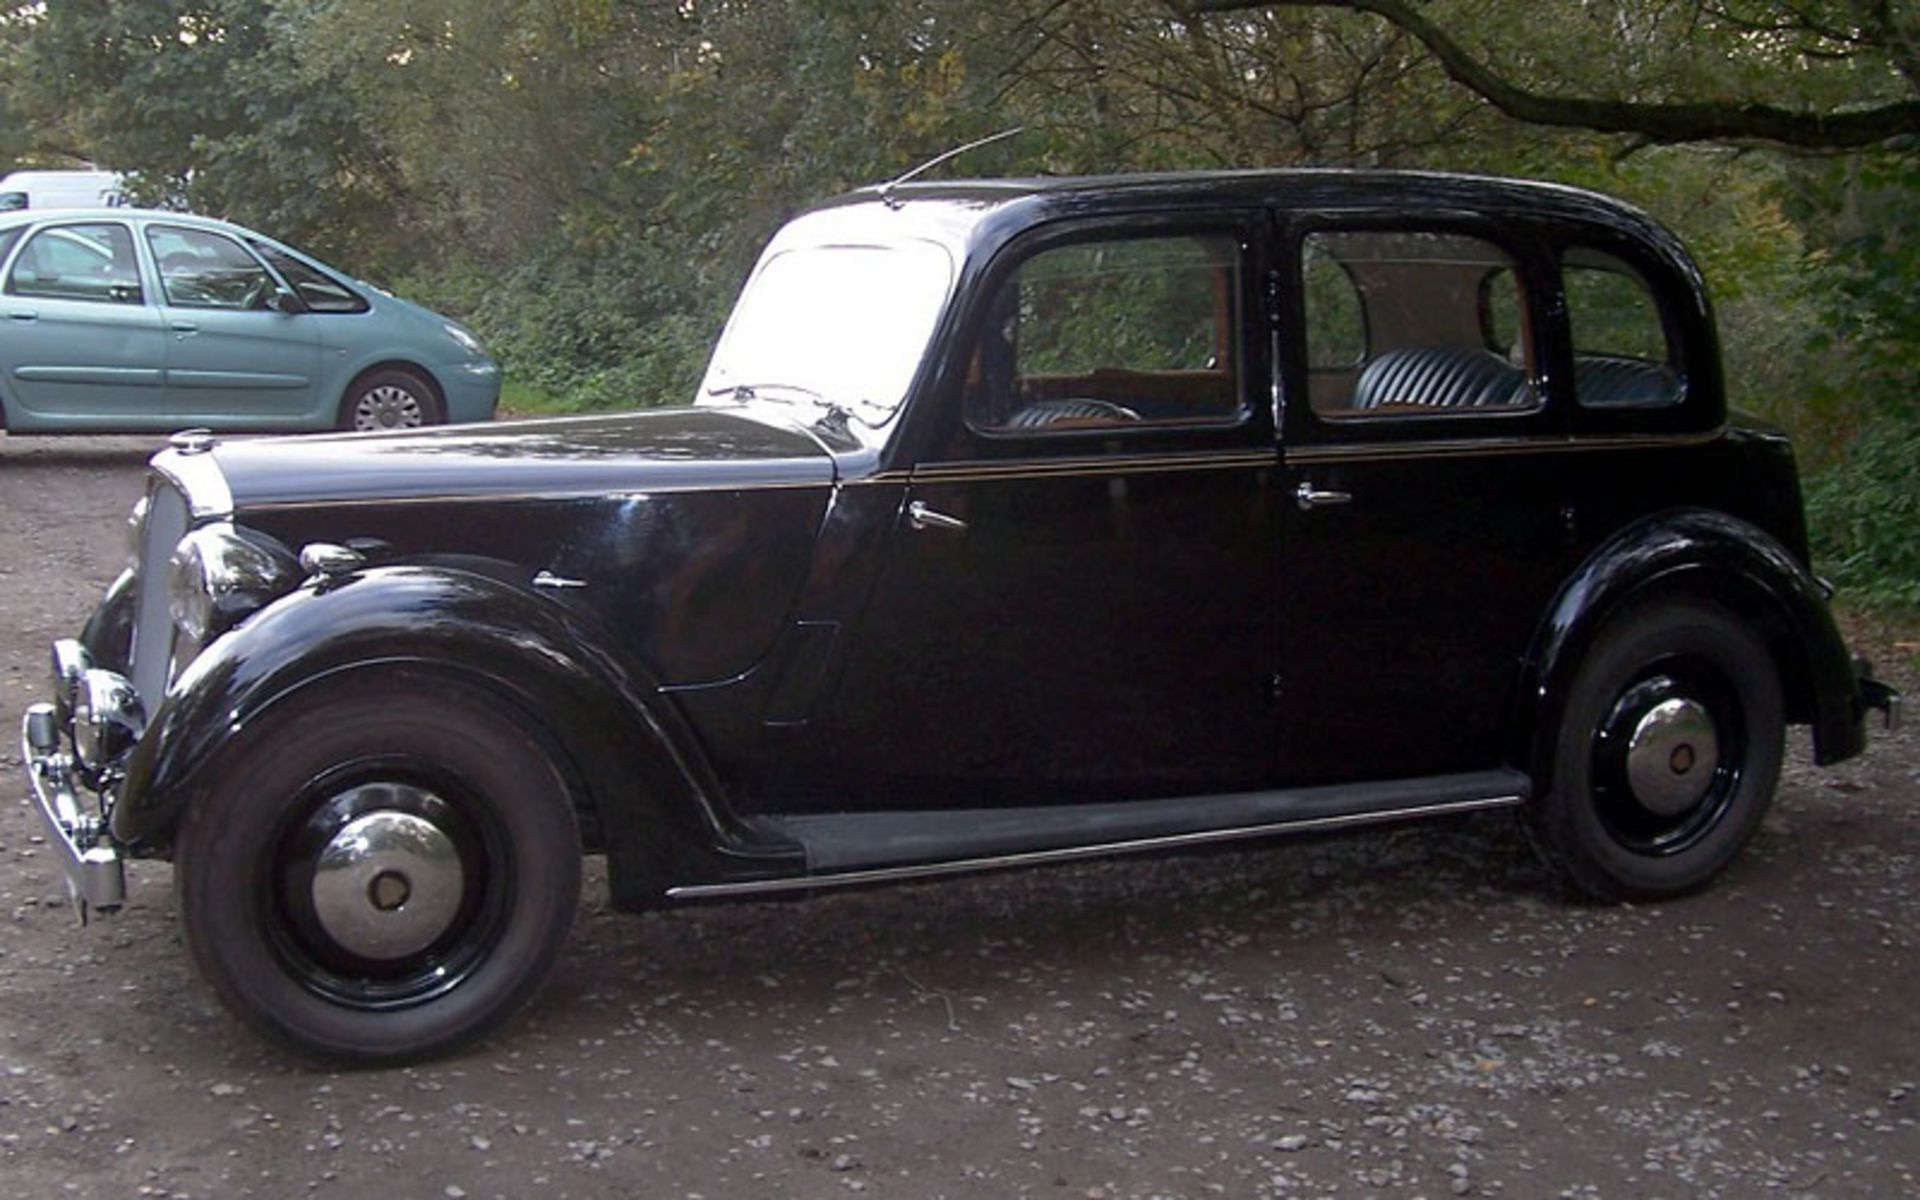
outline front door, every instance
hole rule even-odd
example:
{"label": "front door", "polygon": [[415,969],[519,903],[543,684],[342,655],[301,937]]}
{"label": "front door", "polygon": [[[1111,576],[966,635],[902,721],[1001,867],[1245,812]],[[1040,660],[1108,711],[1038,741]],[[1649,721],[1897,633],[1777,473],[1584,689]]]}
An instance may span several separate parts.
{"label": "front door", "polygon": [[961,807],[1154,797],[1257,786],[1270,764],[1277,464],[1268,404],[1266,339],[1258,315],[1258,223],[1236,217],[1188,227],[1076,226],[1032,237],[1001,256],[964,338],[965,378],[912,471],[875,592],[854,634],[830,718],[836,786],[819,804],[868,808]]}
{"label": "front door", "polygon": [[165,404],[178,424],[255,426],[289,422],[309,414],[317,402],[315,392],[321,354],[315,317],[306,313],[283,313],[267,306],[279,285],[262,263],[236,240],[214,230],[152,224],[145,232],[160,277],[164,318],[169,337]]}

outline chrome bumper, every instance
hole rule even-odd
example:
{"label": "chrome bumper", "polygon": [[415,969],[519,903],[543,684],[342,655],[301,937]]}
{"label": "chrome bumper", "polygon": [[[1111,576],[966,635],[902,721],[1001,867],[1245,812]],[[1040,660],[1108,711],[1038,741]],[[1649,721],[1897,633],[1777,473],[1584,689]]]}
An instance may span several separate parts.
{"label": "chrome bumper", "polygon": [[126,894],[124,862],[97,818],[84,812],[75,789],[75,763],[72,755],[60,749],[59,721],[53,704],[37,703],[28,708],[22,724],[22,760],[33,788],[36,809],[59,859],[79,918],[84,924],[91,910],[111,912],[123,906]]}

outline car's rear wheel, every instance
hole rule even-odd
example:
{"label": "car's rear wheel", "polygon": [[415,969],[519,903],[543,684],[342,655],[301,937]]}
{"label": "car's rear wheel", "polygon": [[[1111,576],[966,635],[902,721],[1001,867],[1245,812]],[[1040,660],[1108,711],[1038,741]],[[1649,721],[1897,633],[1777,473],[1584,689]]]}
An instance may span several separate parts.
{"label": "car's rear wheel", "polygon": [[461,687],[384,678],[325,687],[247,729],[196,797],[176,844],[176,874],[184,927],[196,962],[224,1003],[250,1025],[300,1051],[323,1059],[373,1064],[409,1061],[447,1052],[482,1035],[515,1013],[543,980],[572,920],[579,891],[581,846],[566,789],[535,738],[488,697]]}
{"label": "car's rear wheel", "polygon": [[398,368],[383,368],[361,376],[349,388],[341,408],[340,425],[343,429],[361,432],[410,428],[442,423],[444,416],[439,400],[430,384],[415,372]]}
{"label": "car's rear wheel", "polygon": [[1784,736],[1783,700],[1778,674],[1766,646],[1738,618],[1720,607],[1690,600],[1640,608],[1611,623],[1577,671],[1558,730],[1553,785],[1528,812],[1528,825],[1545,860],[1578,889],[1601,900],[1656,899],[1696,890],[1726,868],[1758,828],[1777,784]]}

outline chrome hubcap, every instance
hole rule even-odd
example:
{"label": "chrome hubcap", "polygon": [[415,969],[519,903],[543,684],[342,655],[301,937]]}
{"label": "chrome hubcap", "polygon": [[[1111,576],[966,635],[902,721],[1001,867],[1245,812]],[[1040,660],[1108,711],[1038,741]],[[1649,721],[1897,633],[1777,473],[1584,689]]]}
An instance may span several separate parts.
{"label": "chrome hubcap", "polygon": [[371,389],[360,398],[355,408],[355,429],[361,431],[417,427],[423,424],[423,412],[419,399],[403,387],[391,385],[382,385]]}
{"label": "chrome hubcap", "polygon": [[319,854],[311,886],[312,909],[326,935],[349,953],[371,960],[392,960],[425,951],[446,933],[460,911],[466,880],[458,849],[445,831],[425,817],[396,809],[384,808],[364,813],[341,827]]}
{"label": "chrome hubcap", "polygon": [[1660,816],[1678,816],[1700,802],[1712,785],[1720,764],[1719,737],[1713,718],[1704,706],[1686,698],[1669,698],[1643,713],[1629,738],[1626,757],[1627,783],[1636,800],[1649,811]]}

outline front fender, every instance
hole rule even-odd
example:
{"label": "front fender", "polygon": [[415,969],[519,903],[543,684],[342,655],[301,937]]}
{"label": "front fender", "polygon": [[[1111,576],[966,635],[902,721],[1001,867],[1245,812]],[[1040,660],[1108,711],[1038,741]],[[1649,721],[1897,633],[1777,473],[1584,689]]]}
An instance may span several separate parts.
{"label": "front fender", "polygon": [[404,667],[443,672],[481,685],[520,709],[564,755],[612,857],[616,888],[657,886],[663,870],[676,878],[704,877],[714,854],[755,853],[751,838],[731,819],[695,742],[653,683],[609,656],[610,639],[592,618],[496,578],[448,567],[392,566],[305,586],[275,602],[208,646],[171,687],[130,758],[112,818],[112,834],[121,843],[152,853],[168,845],[195,789],[212,781],[209,769],[223,745],[243,737],[264,714],[308,686],[352,672]]}
{"label": "front fender", "polygon": [[1797,558],[1763,529],[1720,512],[1677,509],[1629,526],[1598,547],[1563,585],[1530,653],[1515,722],[1518,758],[1529,765],[1539,790],[1551,786],[1554,741],[1575,672],[1610,619],[1639,602],[1665,596],[1694,597],[1719,603],[1752,624],[1774,652],[1791,720],[1813,725],[1817,761],[1825,764],[1849,757],[1865,748],[1865,733],[1853,666],[1818,583]]}

